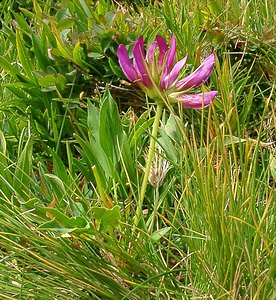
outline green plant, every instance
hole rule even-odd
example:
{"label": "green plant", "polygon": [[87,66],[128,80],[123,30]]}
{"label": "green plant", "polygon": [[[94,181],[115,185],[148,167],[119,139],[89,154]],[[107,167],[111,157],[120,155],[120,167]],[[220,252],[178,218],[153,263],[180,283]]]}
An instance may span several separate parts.
{"label": "green plant", "polygon": [[[269,37],[273,22],[270,1],[232,1],[230,9],[225,9],[227,1],[141,1],[134,7],[126,2],[96,1],[19,1],[17,8],[15,1],[7,0],[0,3],[2,27],[0,34],[1,48],[0,107],[0,297],[4,299],[205,299],[275,299],[275,279],[275,106],[274,100],[275,86],[272,79],[271,66],[274,46]],[[182,106],[164,107],[159,122],[150,174],[141,207],[139,202],[155,113],[154,109],[146,105],[138,89],[125,83],[116,58],[117,45],[121,43],[131,45],[140,34],[144,35],[149,47],[161,30],[167,38],[173,32],[180,47],[178,59],[185,56],[188,50],[187,73],[191,71],[213,47],[217,58],[210,82],[219,92],[212,106],[202,111],[186,110]],[[43,50],[48,64],[43,68],[38,49],[49,49],[54,60]],[[134,223],[137,207],[141,210],[142,223]],[[233,43],[242,54],[233,53]],[[34,51],[36,37],[38,46]]]}

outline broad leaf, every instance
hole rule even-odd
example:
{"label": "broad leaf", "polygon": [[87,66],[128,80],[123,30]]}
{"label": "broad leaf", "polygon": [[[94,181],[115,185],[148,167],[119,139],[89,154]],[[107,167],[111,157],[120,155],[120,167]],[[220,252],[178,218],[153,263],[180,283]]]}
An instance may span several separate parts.
{"label": "broad leaf", "polygon": [[51,219],[50,221],[43,224],[38,227],[41,230],[52,230],[57,231],[63,233],[68,233],[72,232],[79,233],[88,232],[92,232],[90,226],[90,225],[86,219],[82,217],[69,217],[62,213],[58,210],[54,208],[48,207],[36,207],[36,208],[39,212],[43,212]]}
{"label": "broad leaf", "polygon": [[117,205],[112,208],[113,209],[109,209],[102,207],[96,207],[92,208],[93,214],[96,224],[97,228],[100,232],[113,230],[119,226],[120,216],[120,207]]}

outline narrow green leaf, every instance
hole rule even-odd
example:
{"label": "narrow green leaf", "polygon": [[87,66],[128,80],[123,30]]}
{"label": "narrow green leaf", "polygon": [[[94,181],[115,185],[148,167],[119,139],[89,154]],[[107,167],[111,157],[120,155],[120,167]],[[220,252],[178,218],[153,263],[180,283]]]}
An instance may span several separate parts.
{"label": "narrow green leaf", "polygon": [[[117,77],[122,78],[124,77],[122,70],[119,65],[118,62],[114,61],[112,58],[108,58],[108,62],[110,67],[112,71]],[[100,53],[99,56],[101,55]]]}
{"label": "narrow green leaf", "polygon": [[130,149],[134,150],[133,149],[137,146],[135,145],[139,145],[144,133],[145,133],[147,129],[149,129],[152,124],[154,120],[154,118],[150,118],[149,120],[145,120],[141,125],[137,124],[135,126],[136,131],[135,129],[133,136],[130,141]]}
{"label": "narrow green leaf", "polygon": [[64,43],[61,38],[58,30],[54,21],[52,21],[51,24],[52,31],[55,37],[58,49],[65,58],[69,60],[73,61],[73,54],[69,46]]}
{"label": "narrow green leaf", "polygon": [[176,148],[173,142],[170,138],[166,132],[164,128],[159,128],[160,136],[160,138],[158,138],[158,142],[161,146],[162,148],[165,152],[168,159],[175,164],[177,164],[179,158],[179,154],[176,152]]}
{"label": "narrow green leaf", "polygon": [[[15,19],[17,24],[17,27],[20,31],[26,33],[24,34],[29,34],[30,30],[30,27],[28,23],[27,24],[27,20],[23,14],[19,13],[15,13],[14,16]],[[24,10],[24,7],[23,10],[25,14],[32,19],[34,17],[33,13],[29,12],[28,10]]]}
{"label": "narrow green leaf", "polygon": [[[14,82],[16,83],[5,84],[5,88],[6,87],[12,91],[13,93],[17,94],[15,90],[18,89],[22,90],[27,93],[31,96],[35,96],[34,97],[33,99],[30,99],[30,101],[35,100],[41,102],[42,93],[41,92],[38,87],[32,84],[20,82]],[[39,98],[37,99],[34,98]]]}
{"label": "narrow green leaf", "polygon": [[[35,57],[37,61],[37,67],[44,71],[45,71],[47,66],[50,64],[48,56],[45,51],[47,49],[44,49],[45,41],[45,31],[42,31],[40,38],[39,38],[35,35],[32,33],[31,37],[32,37],[33,50],[35,54]],[[35,71],[33,70],[32,70],[33,72]]]}
{"label": "narrow green leaf", "polygon": [[36,18],[40,18],[41,19],[43,18],[42,11],[42,10],[37,0],[34,0],[33,2],[34,10],[36,14]]}
{"label": "narrow green leaf", "polygon": [[21,73],[8,61],[4,58],[5,57],[0,56],[0,68],[14,77],[14,79],[17,79],[19,74]]}
{"label": "narrow green leaf", "polygon": [[130,177],[131,181],[135,183],[137,179],[136,175],[135,166],[136,168],[135,164],[133,160],[132,151],[130,147],[127,137],[126,133],[124,136],[122,150],[121,148],[121,153],[123,161],[125,167],[129,177]]}
{"label": "narrow green leaf", "polygon": [[78,41],[75,46],[73,50],[73,61],[78,65],[84,69],[85,69],[85,65],[84,48],[87,46],[82,42]]}
{"label": "narrow green leaf", "polygon": [[18,54],[18,56],[20,60],[20,62],[27,76],[31,81],[35,83],[36,81],[36,79],[33,73],[34,67],[32,63],[31,62],[30,56],[28,55],[27,50],[24,45],[23,42],[24,39],[23,39],[22,35],[19,30],[16,30],[16,46]]}
{"label": "narrow green leaf", "polygon": [[152,238],[154,241],[158,241],[159,240],[168,233],[171,229],[171,227],[163,227],[165,228],[161,228],[161,229],[156,231],[152,234]]}
{"label": "narrow green leaf", "polygon": [[2,153],[5,157],[6,153],[6,142],[5,137],[2,131],[0,129],[0,153]]}
{"label": "narrow green leaf", "polygon": [[80,3],[83,9],[86,14],[86,15],[88,18],[92,18],[93,17],[89,7],[85,0],[79,0]]}
{"label": "narrow green leaf", "polygon": [[113,166],[117,165],[119,158],[119,149],[122,149],[122,144],[123,134],[121,120],[119,114],[117,105],[113,99],[109,91],[107,90],[104,95],[104,101],[100,111],[100,123],[99,134],[100,142],[105,152]]}
{"label": "narrow green leaf", "polygon": [[276,159],[275,154],[274,156],[271,152],[269,159],[269,165],[271,174],[275,182],[276,182]]}
{"label": "narrow green leaf", "polygon": [[71,185],[70,184],[70,180],[67,174],[67,170],[62,160],[58,154],[50,148],[49,149],[49,150],[53,158],[53,173],[67,186]]}
{"label": "narrow green leaf", "polygon": [[99,135],[100,121],[99,116],[100,118],[100,113],[98,109],[90,102],[88,104],[88,112],[87,123],[88,127],[91,132],[92,135],[95,140],[99,140]]}
{"label": "narrow green leaf", "polygon": [[55,175],[53,174],[46,174],[44,175],[46,180],[50,185],[53,191],[54,195],[53,195],[57,201],[61,201],[66,193],[66,191],[63,183],[61,179]]}
{"label": "narrow green leaf", "polygon": [[0,196],[2,192],[6,197],[10,197],[10,190],[7,184],[8,181],[9,185],[12,181],[12,178],[10,172],[8,168],[8,163],[6,155],[6,142],[5,137],[2,131],[0,129],[0,176],[1,174],[0,183]]}
{"label": "narrow green leaf", "polygon": [[98,174],[99,174],[102,183],[105,183],[106,181],[111,175],[112,169],[111,171],[110,166],[108,158],[99,143],[93,139],[90,140],[90,143],[84,140],[77,136],[76,137],[82,149],[82,155],[83,157],[87,162],[89,170],[92,170],[93,165],[96,165]]}
{"label": "narrow green leaf", "polygon": [[16,190],[19,197],[26,201],[28,200],[28,195],[30,190],[31,180],[32,180],[30,176],[31,172],[32,164],[32,157],[33,139],[31,136],[27,141],[21,153],[19,153],[18,162],[17,162],[14,174],[13,181],[13,185]]}

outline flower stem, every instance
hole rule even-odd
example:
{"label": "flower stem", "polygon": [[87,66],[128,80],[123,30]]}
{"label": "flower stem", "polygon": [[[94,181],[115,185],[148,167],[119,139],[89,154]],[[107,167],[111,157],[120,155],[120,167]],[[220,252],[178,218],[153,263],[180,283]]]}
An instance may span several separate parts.
{"label": "flower stem", "polygon": [[141,188],[140,195],[134,221],[134,224],[137,226],[139,222],[142,215],[142,211],[143,203],[148,183],[148,178],[149,176],[151,163],[153,159],[155,151],[155,146],[158,132],[159,124],[162,115],[163,107],[163,103],[159,103],[161,104],[157,104],[156,113],[154,121],[152,128],[152,133],[150,138],[150,142],[148,155],[146,163],[145,171]]}

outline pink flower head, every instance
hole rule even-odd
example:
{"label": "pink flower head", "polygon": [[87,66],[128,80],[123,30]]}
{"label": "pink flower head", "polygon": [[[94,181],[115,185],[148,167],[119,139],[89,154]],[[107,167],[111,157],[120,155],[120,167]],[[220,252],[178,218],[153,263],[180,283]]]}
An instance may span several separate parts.
{"label": "pink flower head", "polygon": [[122,44],[119,45],[117,52],[119,63],[124,73],[128,80],[140,86],[148,95],[148,96],[156,101],[160,101],[160,98],[168,99],[171,103],[181,102],[185,108],[194,108],[199,109],[210,105],[216,96],[217,91],[213,91],[197,94],[186,94],[187,90],[198,86],[207,81],[212,71],[214,64],[215,56],[212,54],[204,60],[200,66],[192,73],[189,76],[179,79],[179,75],[185,64],[187,59],[187,55],[179,61],[175,63],[176,53],[176,39],[174,35],[172,36],[170,49],[167,45],[166,42],[161,36],[157,35],[155,40],[149,47],[145,54],[143,37],[141,35],[136,41],[133,48],[133,59],[131,63],[126,47]]}

